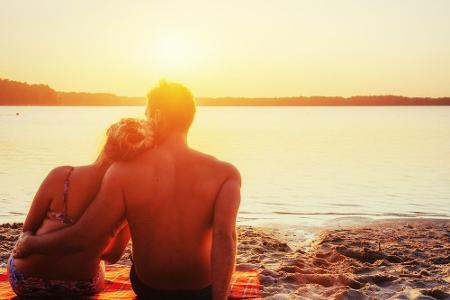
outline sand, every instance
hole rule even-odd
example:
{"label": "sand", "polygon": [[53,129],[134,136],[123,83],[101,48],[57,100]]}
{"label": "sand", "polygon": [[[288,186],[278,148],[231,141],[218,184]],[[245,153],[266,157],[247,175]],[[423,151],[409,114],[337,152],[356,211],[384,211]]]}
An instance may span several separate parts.
{"label": "sand", "polygon": [[[238,269],[257,269],[261,272],[262,296],[267,299],[450,299],[450,220],[404,219],[372,222],[361,225],[324,230],[310,243],[300,240],[296,241],[292,236],[278,229],[246,226],[240,226],[237,265]],[[17,236],[20,232],[21,224],[5,224],[0,226],[0,266],[4,266]],[[129,264],[129,247],[119,263]]]}

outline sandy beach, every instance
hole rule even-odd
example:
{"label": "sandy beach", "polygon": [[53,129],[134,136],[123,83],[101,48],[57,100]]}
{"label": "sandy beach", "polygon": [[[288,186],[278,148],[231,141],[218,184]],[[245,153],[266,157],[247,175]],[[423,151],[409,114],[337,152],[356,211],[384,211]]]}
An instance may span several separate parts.
{"label": "sandy beach", "polygon": [[[246,226],[239,226],[238,269],[258,269],[261,273],[262,296],[267,299],[406,299],[450,299],[450,220],[412,219],[395,220],[370,222],[362,225],[348,227],[342,226],[321,231],[313,241],[306,243],[278,229]],[[0,266],[4,267],[10,252],[21,230],[21,224],[2,224],[0,228]],[[129,247],[119,263],[129,265],[130,247]]]}

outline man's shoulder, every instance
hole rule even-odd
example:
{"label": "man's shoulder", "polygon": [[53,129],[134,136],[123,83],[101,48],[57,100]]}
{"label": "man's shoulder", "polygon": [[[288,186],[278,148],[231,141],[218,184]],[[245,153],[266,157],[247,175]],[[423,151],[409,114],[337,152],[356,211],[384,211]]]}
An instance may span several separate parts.
{"label": "man's shoulder", "polygon": [[[129,174],[132,174],[136,172],[140,169],[142,169],[143,165],[138,163],[136,163],[133,161],[122,161],[118,162],[114,162],[108,169],[105,175],[105,176],[112,177],[118,180],[125,179],[129,177]],[[151,164],[147,166],[151,167]]]}
{"label": "man's shoulder", "polygon": [[150,173],[156,170],[158,165],[163,161],[164,161],[164,157],[159,152],[155,151],[148,151],[130,160],[122,161],[117,161],[112,164],[109,168],[105,176],[111,177],[118,181],[122,182],[126,182],[130,180],[133,180],[134,176],[143,172]]}
{"label": "man's shoulder", "polygon": [[235,177],[240,178],[240,174],[239,171],[236,166],[229,162],[221,160],[213,156],[212,155],[197,151],[197,155],[199,155],[204,163],[209,166],[213,168],[217,172],[219,172],[223,174],[227,177]]}
{"label": "man's shoulder", "polygon": [[222,162],[222,166],[224,171],[226,175],[227,180],[235,180],[239,182],[240,184],[241,180],[241,176],[239,171],[236,166],[228,162]]}

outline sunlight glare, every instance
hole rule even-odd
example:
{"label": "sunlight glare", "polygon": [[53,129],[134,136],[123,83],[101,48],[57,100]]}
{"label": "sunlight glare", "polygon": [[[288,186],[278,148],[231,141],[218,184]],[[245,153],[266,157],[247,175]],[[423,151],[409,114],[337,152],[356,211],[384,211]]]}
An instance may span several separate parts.
{"label": "sunlight glare", "polygon": [[157,60],[161,67],[168,68],[185,68],[195,66],[198,62],[198,49],[196,49],[192,39],[189,39],[185,36],[173,34],[169,35],[165,35],[158,40],[157,47]]}

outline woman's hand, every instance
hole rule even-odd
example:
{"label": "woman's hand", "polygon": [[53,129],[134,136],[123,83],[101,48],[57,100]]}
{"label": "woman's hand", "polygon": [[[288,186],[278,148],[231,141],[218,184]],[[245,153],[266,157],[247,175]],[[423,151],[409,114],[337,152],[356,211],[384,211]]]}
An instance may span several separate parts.
{"label": "woman's hand", "polygon": [[14,258],[23,258],[27,257],[32,253],[31,251],[30,242],[29,244],[30,239],[34,234],[34,233],[30,231],[26,231],[21,234],[12,251],[12,254]]}

